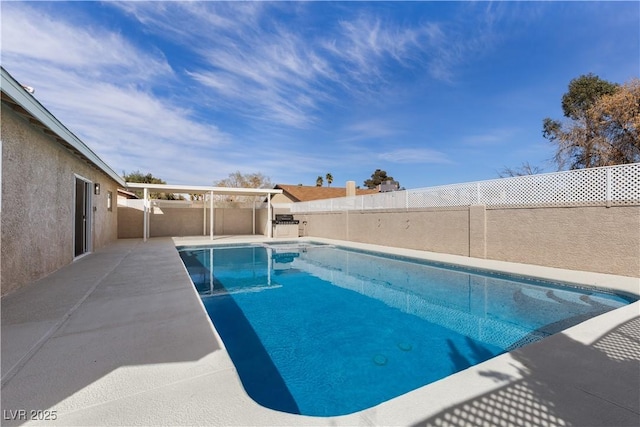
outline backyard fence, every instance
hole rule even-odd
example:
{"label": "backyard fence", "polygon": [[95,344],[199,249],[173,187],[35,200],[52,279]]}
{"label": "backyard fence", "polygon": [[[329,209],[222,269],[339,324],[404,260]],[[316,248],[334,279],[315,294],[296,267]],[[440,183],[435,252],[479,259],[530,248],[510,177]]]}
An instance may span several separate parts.
{"label": "backyard fence", "polygon": [[636,205],[640,204],[640,163],[631,164],[516,177],[382,193],[369,195],[328,199],[293,203],[290,210],[295,213],[358,210],[413,209],[483,205],[490,207],[508,207],[555,206],[564,205],[575,206],[596,205],[607,206]]}

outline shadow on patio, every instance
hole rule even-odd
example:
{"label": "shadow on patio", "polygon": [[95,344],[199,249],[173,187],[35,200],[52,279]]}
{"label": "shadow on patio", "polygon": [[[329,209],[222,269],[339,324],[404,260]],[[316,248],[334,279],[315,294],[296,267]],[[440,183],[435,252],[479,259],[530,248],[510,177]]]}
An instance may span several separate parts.
{"label": "shadow on patio", "polygon": [[562,333],[553,336],[545,340],[514,351],[510,354],[527,369],[520,371],[522,378],[517,379],[496,371],[484,371],[479,374],[505,384],[495,390],[446,409],[416,424],[422,426],[546,426],[640,426],[640,317],[636,317],[613,328],[590,345],[583,344]]}

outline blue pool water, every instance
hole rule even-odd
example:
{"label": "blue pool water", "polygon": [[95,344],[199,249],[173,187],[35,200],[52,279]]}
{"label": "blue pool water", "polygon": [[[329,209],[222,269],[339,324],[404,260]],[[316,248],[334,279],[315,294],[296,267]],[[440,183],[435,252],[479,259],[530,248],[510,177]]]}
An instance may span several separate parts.
{"label": "blue pool water", "polygon": [[248,394],[259,404],[276,410],[314,416],[335,416],[362,410],[435,381],[512,349],[543,338],[589,318],[633,302],[631,297],[484,272],[474,272],[455,267],[320,244],[279,243],[260,245],[178,249],[209,315],[223,340]]}

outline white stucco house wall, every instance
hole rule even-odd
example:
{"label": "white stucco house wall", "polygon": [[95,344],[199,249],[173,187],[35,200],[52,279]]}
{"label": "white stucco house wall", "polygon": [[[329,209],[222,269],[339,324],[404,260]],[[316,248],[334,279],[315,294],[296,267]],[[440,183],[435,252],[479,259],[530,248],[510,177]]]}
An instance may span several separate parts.
{"label": "white stucco house wall", "polygon": [[117,189],[125,186],[124,180],[54,116],[29,92],[2,67],[1,72],[1,124],[0,145],[2,154],[0,166],[1,174],[0,212],[1,222],[1,294],[5,295],[70,263],[75,259],[117,240]]}

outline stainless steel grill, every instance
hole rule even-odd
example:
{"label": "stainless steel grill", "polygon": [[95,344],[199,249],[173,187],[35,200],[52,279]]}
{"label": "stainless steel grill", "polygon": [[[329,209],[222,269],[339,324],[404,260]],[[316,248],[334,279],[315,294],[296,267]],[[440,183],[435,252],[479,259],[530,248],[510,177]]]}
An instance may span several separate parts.
{"label": "stainless steel grill", "polygon": [[295,225],[299,224],[299,220],[295,220],[293,215],[291,214],[276,214],[275,216],[274,225],[285,224],[291,224]]}
{"label": "stainless steel grill", "polygon": [[299,220],[295,220],[292,214],[276,214],[273,223],[273,237],[299,237]]}

